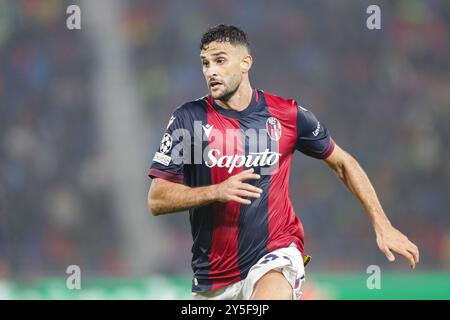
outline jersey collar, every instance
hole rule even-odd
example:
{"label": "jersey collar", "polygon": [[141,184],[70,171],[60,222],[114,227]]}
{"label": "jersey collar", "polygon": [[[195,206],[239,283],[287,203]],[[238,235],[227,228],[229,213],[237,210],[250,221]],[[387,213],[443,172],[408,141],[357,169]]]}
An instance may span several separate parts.
{"label": "jersey collar", "polygon": [[238,119],[246,116],[253,112],[257,106],[258,105],[259,95],[258,91],[255,89],[253,89],[252,98],[250,104],[244,110],[240,111],[225,109],[218,105],[213,98],[209,94],[208,99],[211,103],[211,104],[216,111],[225,116]]}

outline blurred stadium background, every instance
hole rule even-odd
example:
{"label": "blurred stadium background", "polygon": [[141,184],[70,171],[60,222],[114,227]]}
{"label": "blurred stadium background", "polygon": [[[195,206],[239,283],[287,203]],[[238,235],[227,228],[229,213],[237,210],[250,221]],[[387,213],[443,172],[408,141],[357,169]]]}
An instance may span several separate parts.
{"label": "blurred stadium background", "polygon": [[[368,173],[393,224],[410,237],[421,248],[421,263],[415,271],[410,270],[403,259],[391,265],[377,249],[371,225],[359,205],[324,164],[297,153],[293,162],[291,188],[293,203],[305,226],[307,251],[314,257],[307,268],[306,299],[385,299],[450,298],[450,165],[450,2],[445,0],[349,1],[248,1],[228,0],[206,1],[120,1],[0,0],[0,299],[190,299],[190,257],[191,237],[187,213],[154,218],[147,213],[146,196],[150,181],[146,172],[173,109],[182,103],[204,95],[206,90],[198,56],[200,36],[207,27],[221,23],[236,24],[248,33],[253,48],[254,64],[251,79],[255,87],[296,99],[326,123],[336,141],[356,157]],[[382,30],[372,32],[366,28],[366,9],[371,3],[381,6]],[[68,265],[80,265],[82,290],[68,290],[65,285]],[[81,7],[81,30],[68,30],[66,9],[72,3]],[[380,265],[382,290],[367,290],[368,265]]]}

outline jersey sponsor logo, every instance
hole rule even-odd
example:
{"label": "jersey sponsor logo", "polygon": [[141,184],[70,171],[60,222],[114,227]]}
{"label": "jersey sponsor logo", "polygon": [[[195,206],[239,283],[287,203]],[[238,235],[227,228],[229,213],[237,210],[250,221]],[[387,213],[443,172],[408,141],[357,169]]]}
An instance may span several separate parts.
{"label": "jersey sponsor logo", "polygon": [[321,125],[320,127],[320,122],[318,122],[317,125],[316,129],[312,132],[315,137],[318,136],[318,135],[320,131]]}
{"label": "jersey sponsor logo", "polygon": [[155,162],[157,162],[166,166],[168,166],[170,163],[171,159],[172,158],[159,152],[156,152],[154,157],[153,160]]}
{"label": "jersey sponsor logo", "polygon": [[231,173],[236,168],[243,167],[245,164],[245,167],[271,166],[277,163],[281,157],[281,153],[272,152],[267,149],[263,152],[250,152],[247,156],[241,155],[226,155],[220,156],[221,154],[220,150],[216,149],[210,149],[207,155],[208,161],[205,161],[205,165],[210,168],[217,166],[221,168],[225,167],[228,168],[228,172]]}
{"label": "jersey sponsor logo", "polygon": [[[265,128],[263,129],[250,128],[244,131],[234,129],[226,129],[225,132],[218,130],[212,125],[203,123],[200,121],[194,121],[194,129],[193,136],[188,129],[180,128],[172,128],[171,132],[165,132],[158,151],[159,155],[155,156],[157,162],[165,165],[202,164],[210,168],[215,166],[226,167],[231,175],[235,168],[244,166],[249,167],[260,167],[260,175],[270,175],[277,172],[278,165],[281,158],[281,153],[278,153],[279,149],[278,142],[269,138],[268,132]],[[241,143],[243,138],[249,147],[245,154],[240,151],[235,154],[235,150],[240,149],[236,143]],[[275,127],[280,123],[276,118],[271,122]],[[208,147],[203,143],[207,141]],[[161,155],[167,155],[163,158]]]}
{"label": "jersey sponsor logo", "polygon": [[162,139],[160,146],[160,152],[164,154],[166,154],[171,150],[172,146],[172,138],[170,134],[166,133],[165,133]]}
{"label": "jersey sponsor logo", "polygon": [[207,137],[209,138],[209,137],[211,133],[211,131],[213,127],[213,125],[205,124],[207,125],[202,125],[202,127]]}
{"label": "jersey sponsor logo", "polygon": [[269,117],[266,122],[266,129],[269,136],[272,140],[277,141],[281,138],[282,129],[281,124],[277,119],[273,117]]}

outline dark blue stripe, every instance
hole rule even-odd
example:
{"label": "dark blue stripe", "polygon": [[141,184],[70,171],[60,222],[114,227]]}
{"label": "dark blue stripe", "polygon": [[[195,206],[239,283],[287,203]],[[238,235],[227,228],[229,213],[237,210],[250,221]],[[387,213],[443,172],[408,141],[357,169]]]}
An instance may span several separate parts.
{"label": "dark blue stripe", "polygon": [[[238,237],[238,264],[242,280],[246,277],[250,268],[264,255],[268,253],[267,246],[269,239],[268,214],[268,200],[270,185],[270,176],[264,175],[258,180],[249,180],[245,182],[256,186],[264,190],[260,198],[249,198],[252,202],[251,206],[245,205],[241,205],[240,210]],[[239,120],[240,126],[244,133],[249,128],[258,129],[265,129],[266,125],[266,121],[270,116],[263,94],[259,91],[259,98],[257,106],[253,112],[246,117]],[[248,155],[250,150],[248,137],[244,137],[245,155]],[[255,172],[261,174],[261,168],[256,166]],[[264,151],[266,146],[259,146],[259,151]],[[270,140],[267,138],[267,148],[270,148]]]}
{"label": "dark blue stripe", "polygon": [[[210,271],[210,267],[209,258],[211,249],[213,230],[213,209],[212,204],[198,208],[194,208],[189,211],[190,215],[191,231],[193,240],[192,253],[192,268],[198,283],[196,284],[193,278],[192,285],[192,292],[203,292],[210,291],[212,287],[212,281],[207,278]],[[203,164],[190,164],[185,172],[185,178],[189,186],[194,187],[206,186],[212,184],[210,169]],[[207,119],[206,104],[204,100],[198,100],[193,103],[189,110],[189,114],[192,118],[190,122],[192,124],[191,133],[194,133],[194,121],[201,121],[203,125],[207,125]],[[208,141],[202,142],[202,152],[208,145]],[[193,160],[195,147],[193,147],[191,154]]]}

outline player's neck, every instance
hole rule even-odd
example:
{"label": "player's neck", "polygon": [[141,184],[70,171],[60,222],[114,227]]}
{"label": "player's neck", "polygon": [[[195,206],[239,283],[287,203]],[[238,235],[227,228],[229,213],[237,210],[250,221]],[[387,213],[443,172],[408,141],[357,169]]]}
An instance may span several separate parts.
{"label": "player's neck", "polygon": [[241,84],[239,88],[232,97],[226,101],[219,100],[215,100],[216,104],[223,108],[228,110],[241,111],[245,110],[250,104],[252,99],[253,90],[249,82]]}

